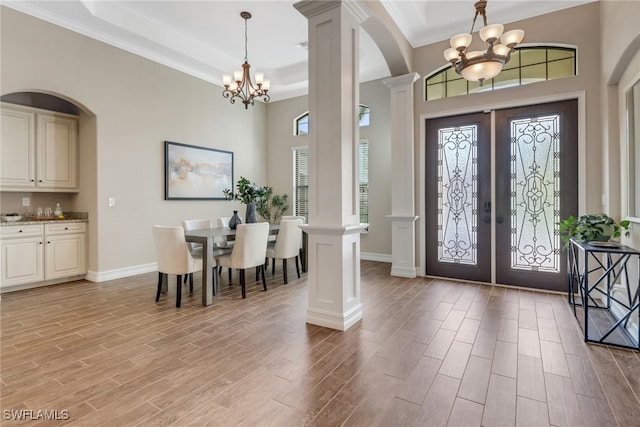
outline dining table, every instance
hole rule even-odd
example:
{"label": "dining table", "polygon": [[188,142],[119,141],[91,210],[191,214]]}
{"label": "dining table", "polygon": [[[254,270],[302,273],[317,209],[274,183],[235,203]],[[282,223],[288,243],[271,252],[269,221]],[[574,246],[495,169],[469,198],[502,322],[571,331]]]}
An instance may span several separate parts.
{"label": "dining table", "polygon": [[[207,306],[213,304],[213,295],[218,292],[217,286],[218,282],[213,272],[215,264],[213,253],[222,249],[213,242],[218,237],[224,237],[230,241],[235,240],[236,230],[228,227],[214,227],[201,229],[185,230],[185,238],[187,242],[198,243],[202,245],[203,266],[202,273],[202,305]],[[302,245],[300,255],[303,273],[307,271],[307,236],[303,231]],[[280,229],[280,224],[270,224],[269,231],[269,235],[277,235]]]}

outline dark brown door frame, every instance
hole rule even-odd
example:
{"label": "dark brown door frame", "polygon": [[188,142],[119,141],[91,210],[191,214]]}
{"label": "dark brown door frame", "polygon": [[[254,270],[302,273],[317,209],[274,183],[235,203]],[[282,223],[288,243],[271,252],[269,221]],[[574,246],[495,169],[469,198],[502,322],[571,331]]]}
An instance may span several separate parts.
{"label": "dark brown door frame", "polygon": [[[495,111],[496,145],[496,164],[510,165],[510,134],[509,123],[512,119],[541,115],[560,114],[560,167],[561,181],[560,218],[577,214],[578,208],[578,99],[568,100],[500,110]],[[560,291],[566,290],[566,252],[561,250],[560,273],[549,273],[537,271],[535,275],[528,274],[527,270],[510,269],[511,249],[511,204],[509,194],[511,190],[510,167],[501,167],[496,169],[496,283],[507,284]]]}
{"label": "dark brown door frame", "polygon": [[[561,251],[560,273],[548,273],[537,271],[532,275],[528,270],[510,269],[511,232],[510,198],[510,152],[509,119],[535,116],[538,111],[543,115],[560,113],[562,139],[560,147],[562,181],[560,190],[563,195],[560,205],[560,217],[578,213],[578,99],[495,110],[496,147],[495,152],[495,190],[496,204],[494,208],[495,220],[491,216],[491,183],[491,113],[477,113],[425,120],[425,127],[425,188],[426,274],[430,275],[485,282],[492,282],[537,288],[563,291],[566,286],[566,254]],[[481,124],[478,137],[478,180],[486,185],[478,185],[477,207],[478,211],[478,264],[475,266],[437,262],[437,232],[438,208],[435,204],[438,188],[438,168],[433,166],[437,161],[437,145],[429,142],[438,140],[438,128],[468,125],[475,122]],[[495,249],[491,248],[491,226],[494,221],[496,234]],[[495,278],[491,273],[492,251],[495,257]],[[489,212],[485,213],[485,206]]]}

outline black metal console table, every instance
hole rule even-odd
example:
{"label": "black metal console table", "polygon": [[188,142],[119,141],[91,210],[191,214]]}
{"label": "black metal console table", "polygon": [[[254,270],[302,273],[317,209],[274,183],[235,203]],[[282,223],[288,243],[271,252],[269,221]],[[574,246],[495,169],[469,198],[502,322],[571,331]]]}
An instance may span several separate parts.
{"label": "black metal console table", "polygon": [[576,317],[583,314],[583,320],[580,325],[584,335],[584,341],[629,348],[640,349],[640,251],[614,243],[584,242],[571,239],[568,250],[568,301],[572,306]]}

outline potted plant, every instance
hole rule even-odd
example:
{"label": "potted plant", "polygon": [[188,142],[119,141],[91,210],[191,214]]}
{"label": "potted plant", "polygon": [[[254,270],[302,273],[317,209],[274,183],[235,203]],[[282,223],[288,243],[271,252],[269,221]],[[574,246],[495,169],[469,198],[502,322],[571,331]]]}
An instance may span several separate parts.
{"label": "potted plant", "polygon": [[267,221],[271,223],[276,223],[279,217],[283,215],[288,209],[287,201],[289,196],[285,195],[274,195],[272,187],[268,186],[258,186],[255,182],[251,183],[246,177],[241,177],[236,184],[237,191],[233,192],[229,189],[223,190],[223,193],[228,200],[237,200],[247,205],[247,210],[245,218],[246,223],[257,223],[256,212]]}
{"label": "potted plant", "polygon": [[266,193],[261,199],[257,205],[258,214],[269,222],[273,224],[277,223],[280,218],[288,209],[288,195],[286,194],[278,195],[273,193],[273,189],[269,186]]}
{"label": "potted plant", "polygon": [[624,230],[625,237],[629,235],[629,221],[624,220],[617,223],[606,214],[586,214],[577,218],[570,216],[558,223],[561,237],[567,248],[570,238],[575,238],[581,241],[607,241],[611,238],[619,238]]}

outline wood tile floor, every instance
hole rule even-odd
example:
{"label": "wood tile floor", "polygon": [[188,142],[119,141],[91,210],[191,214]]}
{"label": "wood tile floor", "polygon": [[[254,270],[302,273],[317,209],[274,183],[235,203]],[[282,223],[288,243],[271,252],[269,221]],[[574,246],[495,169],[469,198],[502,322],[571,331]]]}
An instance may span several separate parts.
{"label": "wood tile floor", "polygon": [[[283,286],[281,274],[269,278],[269,292],[262,292],[260,283],[249,284],[247,299],[242,301],[237,283],[229,289],[224,278],[213,306],[202,308],[199,288],[192,296],[184,291],[182,308],[175,309],[175,279],[171,280],[170,293],[154,303],[156,273],[100,283],[78,282],[1,295],[1,425],[144,426],[342,426],[640,426],[640,353],[633,351],[585,344],[563,295],[423,278],[407,279],[389,277],[390,264],[362,261],[362,299],[364,319],[345,333],[305,324],[306,278],[298,279],[290,272],[290,283]],[[68,413],[68,420],[9,421],[12,411],[58,411],[59,418]]]}

